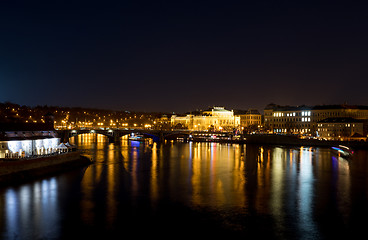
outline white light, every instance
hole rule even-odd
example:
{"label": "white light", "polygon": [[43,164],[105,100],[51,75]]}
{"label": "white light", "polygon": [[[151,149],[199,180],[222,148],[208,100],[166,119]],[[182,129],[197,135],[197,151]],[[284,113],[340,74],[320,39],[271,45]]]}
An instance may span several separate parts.
{"label": "white light", "polygon": [[12,153],[19,152],[19,149],[20,151],[22,145],[21,142],[22,141],[9,141],[8,143],[8,147],[9,149]]}

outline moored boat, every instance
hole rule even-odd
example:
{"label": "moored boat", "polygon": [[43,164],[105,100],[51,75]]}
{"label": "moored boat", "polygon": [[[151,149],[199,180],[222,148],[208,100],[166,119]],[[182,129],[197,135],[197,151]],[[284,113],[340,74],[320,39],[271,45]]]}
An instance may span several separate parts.
{"label": "moored boat", "polygon": [[128,139],[134,141],[142,141],[144,140],[144,136],[140,134],[136,134],[132,133],[129,137]]}
{"label": "moored boat", "polygon": [[355,152],[348,147],[343,145],[339,145],[338,147],[330,147],[335,151],[341,156],[347,158],[352,156],[353,154]]}

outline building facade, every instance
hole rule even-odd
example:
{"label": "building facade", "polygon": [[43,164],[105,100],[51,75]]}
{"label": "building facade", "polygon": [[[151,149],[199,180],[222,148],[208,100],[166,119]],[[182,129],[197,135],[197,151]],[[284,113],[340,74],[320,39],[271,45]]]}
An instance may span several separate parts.
{"label": "building facade", "polygon": [[265,108],[264,111],[264,117],[265,119],[264,124],[266,129],[272,133],[280,133],[303,134],[312,134],[314,130],[313,127],[313,121],[314,121],[311,107],[299,107],[283,106],[273,105]]}
{"label": "building facade", "polygon": [[297,134],[304,134],[314,136],[319,136],[320,134],[318,130],[318,123],[323,120],[329,118],[350,118],[363,121],[363,135],[367,135],[367,124],[364,123],[368,120],[368,106],[335,105],[301,106],[283,106],[271,104],[264,109],[264,116],[265,120],[264,123],[265,127],[269,132],[274,133]]}
{"label": "building facade", "polygon": [[355,140],[361,140],[364,134],[363,129],[363,121],[359,120],[349,117],[346,118],[342,117],[336,118],[327,118],[317,123],[317,137],[328,140],[338,140],[342,141]]}
{"label": "building facade", "polygon": [[50,154],[57,151],[57,148],[60,142],[60,138],[57,137],[57,133],[53,128],[48,125],[44,124],[34,124],[29,123],[25,124],[0,124],[0,158],[20,158],[38,155]]}
{"label": "building facade", "polygon": [[211,109],[206,111],[202,111],[199,115],[189,114],[185,116],[181,116],[173,115],[171,118],[171,123],[173,127],[180,125],[190,130],[197,131],[205,131],[209,130],[214,131],[219,131],[223,130],[226,131],[230,131],[240,126],[240,116],[235,116],[233,110],[230,111],[225,109],[224,107],[214,107]]}
{"label": "building facade", "polygon": [[259,127],[262,123],[262,116],[257,109],[250,109],[244,114],[237,115],[240,117],[240,125],[242,128],[243,129],[253,128],[258,129]]}

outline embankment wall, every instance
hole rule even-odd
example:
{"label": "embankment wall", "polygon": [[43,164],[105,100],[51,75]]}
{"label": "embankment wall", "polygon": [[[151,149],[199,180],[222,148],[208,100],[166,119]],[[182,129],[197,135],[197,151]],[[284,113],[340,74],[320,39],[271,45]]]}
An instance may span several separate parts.
{"label": "embankment wall", "polygon": [[87,165],[92,162],[87,157],[81,156],[79,152],[70,152],[61,154],[30,159],[0,161],[0,184],[8,184],[42,176],[49,175],[53,173],[69,169],[75,167]]}

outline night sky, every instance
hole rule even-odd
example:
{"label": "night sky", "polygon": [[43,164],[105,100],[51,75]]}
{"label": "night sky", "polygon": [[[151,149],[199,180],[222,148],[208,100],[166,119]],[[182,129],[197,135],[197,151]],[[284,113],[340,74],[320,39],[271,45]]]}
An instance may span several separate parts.
{"label": "night sky", "polygon": [[261,111],[269,102],[284,105],[353,104],[368,105],[367,57],[368,49],[368,6],[351,1],[182,1],[99,1],[29,1],[1,0],[0,8],[0,102],[8,101],[28,106],[43,105],[98,108],[120,110],[177,112],[182,113],[211,106],[224,106],[228,109],[242,109],[255,108]]}

